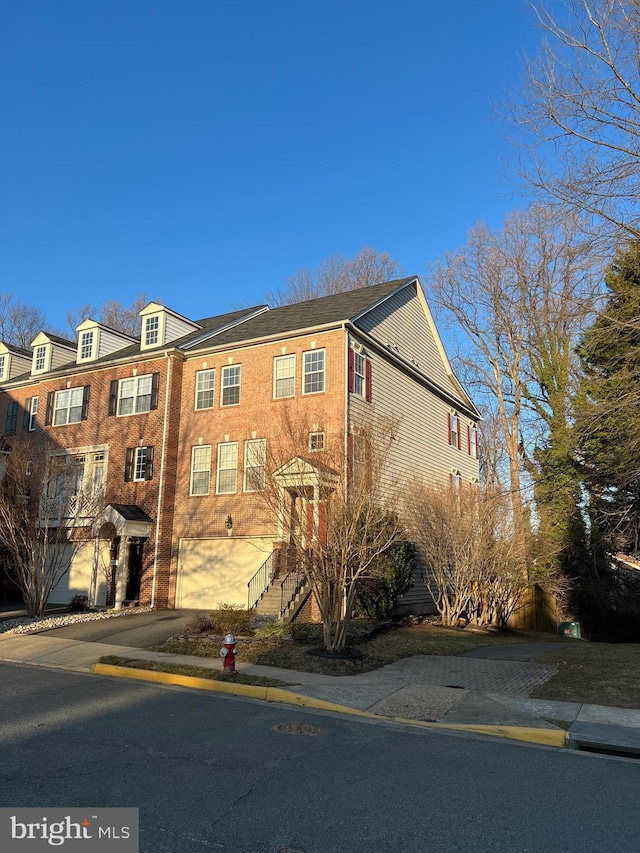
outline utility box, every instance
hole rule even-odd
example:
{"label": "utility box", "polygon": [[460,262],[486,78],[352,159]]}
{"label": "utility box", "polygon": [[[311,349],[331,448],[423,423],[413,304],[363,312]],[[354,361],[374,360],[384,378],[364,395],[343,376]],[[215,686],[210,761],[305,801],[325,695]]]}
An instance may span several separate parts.
{"label": "utility box", "polygon": [[579,639],[581,638],[581,630],[579,622],[564,622],[558,624],[558,628],[557,630],[558,634],[568,636]]}

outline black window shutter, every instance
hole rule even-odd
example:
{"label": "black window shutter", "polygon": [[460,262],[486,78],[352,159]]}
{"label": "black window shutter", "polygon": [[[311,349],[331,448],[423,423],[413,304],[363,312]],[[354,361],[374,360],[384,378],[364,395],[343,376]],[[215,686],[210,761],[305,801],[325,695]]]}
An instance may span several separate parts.
{"label": "black window shutter", "polygon": [[154,410],[158,408],[159,384],[159,379],[160,375],[158,371],[152,375],[152,388],[150,405],[150,409]]}
{"label": "black window shutter", "polygon": [[48,392],[47,397],[45,419],[45,425],[49,425],[52,423],[54,400],[54,392]]}
{"label": "black window shutter", "polygon": [[145,480],[151,480],[153,476],[153,466],[154,446],[147,446],[146,451],[145,476]]}
{"label": "black window shutter", "polygon": [[355,384],[354,376],[355,374],[355,355],[353,349],[349,348],[348,353],[348,392],[354,392]]}
{"label": "black window shutter", "polygon": [[22,428],[28,431],[29,427],[31,407],[31,398],[27,398],[24,403],[23,420]]}
{"label": "black window shutter", "polygon": [[17,420],[18,402],[10,402],[7,408],[7,412],[5,426],[5,434],[13,434],[16,430]]}
{"label": "black window shutter", "polygon": [[83,389],[83,396],[82,411],[81,420],[88,420],[88,411],[90,390],[90,386],[86,385]]}
{"label": "black window shutter", "polygon": [[135,448],[127,448],[126,453],[125,474],[124,478],[127,482],[133,480],[133,469]]}
{"label": "black window shutter", "polygon": [[109,413],[110,416],[116,414],[117,407],[118,391],[118,380],[112,380],[110,384]]}

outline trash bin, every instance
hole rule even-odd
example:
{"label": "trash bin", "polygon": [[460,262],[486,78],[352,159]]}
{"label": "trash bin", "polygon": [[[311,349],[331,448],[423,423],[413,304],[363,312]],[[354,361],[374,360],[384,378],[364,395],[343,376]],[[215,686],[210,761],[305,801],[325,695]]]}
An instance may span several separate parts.
{"label": "trash bin", "polygon": [[558,634],[568,636],[579,639],[581,638],[581,630],[579,622],[564,622],[558,624]]}

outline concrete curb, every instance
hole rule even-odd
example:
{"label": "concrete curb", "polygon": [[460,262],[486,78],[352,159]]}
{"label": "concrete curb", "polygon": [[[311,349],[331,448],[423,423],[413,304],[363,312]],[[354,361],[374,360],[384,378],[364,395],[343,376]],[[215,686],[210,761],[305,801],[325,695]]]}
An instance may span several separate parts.
{"label": "concrete curb", "polygon": [[97,663],[93,667],[93,673],[111,676],[218,692],[284,704],[300,706],[378,720],[384,720],[426,728],[467,732],[522,741],[561,748],[565,746],[568,733],[563,730],[531,728],[527,727],[437,723],[379,715],[295,693],[279,688],[237,684],[209,679],[108,664]]}

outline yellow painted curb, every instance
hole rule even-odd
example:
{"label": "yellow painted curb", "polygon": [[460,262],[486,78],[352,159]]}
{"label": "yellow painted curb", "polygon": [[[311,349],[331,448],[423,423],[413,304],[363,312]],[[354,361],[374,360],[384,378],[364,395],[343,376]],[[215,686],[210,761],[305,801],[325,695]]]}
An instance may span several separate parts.
{"label": "yellow painted curb", "polygon": [[428,728],[464,731],[563,748],[568,734],[563,730],[555,730],[524,727],[435,723],[398,717],[391,718],[291,692],[280,688],[246,685],[176,674],[115,665],[96,663],[93,668],[94,673],[144,681],[181,686],[248,697],[267,701],[347,714],[371,719],[384,720]]}
{"label": "yellow painted curb", "polygon": [[419,721],[396,717],[392,721],[407,724],[412,724],[432,728],[472,732],[491,736],[500,737],[562,748],[566,745],[567,732],[561,729],[545,729],[528,727],[470,724],[453,724]]}
{"label": "yellow painted curb", "polygon": [[242,696],[280,703],[308,707],[318,710],[325,710],[378,719],[382,719],[380,716],[322,700],[298,694],[279,688],[253,686],[177,674],[147,670],[123,666],[97,663],[93,668],[94,673],[187,687]]}

